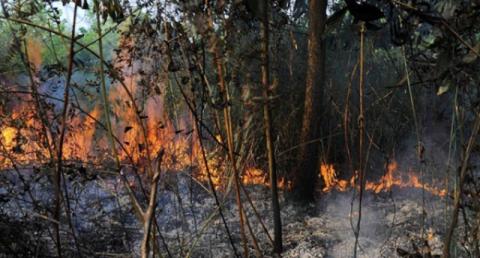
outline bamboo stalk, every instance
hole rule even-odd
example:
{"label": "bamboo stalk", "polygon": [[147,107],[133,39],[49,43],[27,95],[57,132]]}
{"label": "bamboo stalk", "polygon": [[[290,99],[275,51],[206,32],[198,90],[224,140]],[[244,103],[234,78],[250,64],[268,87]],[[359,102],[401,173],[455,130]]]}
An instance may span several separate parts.
{"label": "bamboo stalk", "polygon": [[[231,114],[230,98],[228,88],[225,84],[223,66],[223,58],[220,52],[218,39],[214,36],[213,49],[213,63],[216,68],[219,89],[224,105],[223,109],[224,125],[226,131],[228,152],[228,157],[233,170],[234,178],[235,191],[240,223],[240,233],[243,245],[244,256],[249,257],[248,241],[245,230],[245,219],[243,210],[243,206],[241,198],[239,173],[236,161],[234,150],[233,128]],[[211,31],[214,32],[213,18],[212,15],[211,8],[208,8],[208,24]]]}
{"label": "bamboo stalk", "polygon": [[155,214],[158,184],[160,176],[161,167],[161,163],[163,156],[163,150],[159,155],[157,159],[158,164],[152,179],[148,208],[144,214],[144,227],[143,238],[141,246],[141,258],[149,258],[149,243],[151,235],[152,227],[152,222],[155,218]]}
{"label": "bamboo stalk", "polygon": [[[220,202],[220,199],[215,188],[215,185],[213,181],[211,172],[209,167],[202,135],[201,130],[202,126],[203,127],[208,129],[201,120],[196,112],[195,107],[195,100],[189,101],[188,97],[186,93],[179,82],[177,76],[175,72],[173,72],[173,77],[178,88],[194,120],[194,128],[198,138],[200,146],[202,162],[204,163],[205,168],[207,175],[208,180],[219,214],[221,218],[227,234],[229,241],[235,256],[240,257],[234,243],[231,232],[229,228],[225,217],[223,211],[223,206]],[[170,62],[173,62],[172,54],[170,50],[168,34],[166,42],[167,48],[167,56]],[[187,255],[188,258],[190,256],[190,252]],[[168,69],[165,69],[165,72],[168,72]],[[211,132],[208,133],[213,136]]]}
{"label": "bamboo stalk", "polygon": [[225,227],[228,238],[233,250],[236,257],[240,257],[234,243],[231,233],[224,215],[222,209],[223,211],[222,206],[219,200],[212,177],[211,172],[209,168],[208,161],[206,155],[202,137],[199,128],[199,124],[197,120],[195,126],[196,129],[200,145],[201,150],[202,160],[205,166],[207,173],[208,180],[215,200],[216,206],[217,206],[219,210],[219,214]]}
{"label": "bamboo stalk", "polygon": [[[61,123],[60,134],[58,142],[57,157],[57,165],[54,177],[55,191],[55,197],[54,219],[60,222],[61,197],[62,193],[61,186],[61,181],[63,170],[63,151],[65,136],[67,129],[67,113],[69,106],[69,94],[73,72],[73,68],[74,50],[75,45],[74,42],[76,25],[77,11],[78,7],[76,1],[74,4],[73,20],[72,29],[71,33],[67,69],[66,81],[64,89],[64,103],[63,108],[61,114]],[[60,234],[60,224],[54,224],[54,229],[58,244],[57,247],[57,256],[62,257],[61,241]]]}
{"label": "bamboo stalk", "polygon": [[468,143],[463,155],[463,160],[460,169],[458,184],[458,189],[455,193],[454,200],[454,208],[452,212],[451,220],[445,239],[443,253],[443,257],[446,258],[450,257],[450,248],[451,243],[458,220],[458,215],[460,208],[461,198],[463,190],[465,178],[467,173],[470,156],[479,132],[480,128],[480,113],[477,113],[476,116],[472,132],[468,141]]}
{"label": "bamboo stalk", "polygon": [[223,110],[224,114],[224,124],[226,131],[227,136],[228,156],[232,166],[234,175],[234,180],[236,196],[236,200],[239,211],[240,225],[240,231],[243,244],[244,252],[244,256],[248,258],[249,254],[247,243],[248,243],[245,231],[245,219],[243,210],[243,206],[241,198],[240,187],[241,181],[240,183],[239,173],[235,159],[234,150],[233,134],[231,114],[230,107],[228,104],[230,102],[228,93],[224,83],[223,70],[222,66],[220,62],[220,57],[217,49],[215,52],[215,61],[217,64],[217,73],[219,81],[220,90],[223,94],[225,103],[227,103]]}
{"label": "bamboo stalk", "polygon": [[[180,85],[178,81],[176,76],[174,74],[174,77],[181,93],[194,119],[195,123],[195,130],[197,134],[199,141],[201,152],[201,156],[203,164],[204,163],[207,174],[208,181],[211,188],[213,197],[214,197],[215,203],[218,208],[218,211],[224,225],[228,237],[233,250],[236,257],[240,257],[235,246],[230,230],[227,224],[227,222],[223,213],[222,205],[219,198],[213,181],[211,172],[209,167],[204,145],[203,141],[203,137],[201,134],[201,129],[202,124],[200,119],[196,113],[194,108],[195,106],[193,102],[193,104],[188,101],[188,98],[185,92]],[[186,256],[189,257],[189,255]]]}
{"label": "bamboo stalk", "polygon": [[267,0],[266,2],[261,27],[261,56],[262,62],[261,69],[261,73],[263,88],[263,115],[266,146],[268,163],[268,168],[271,187],[272,209],[272,213],[274,224],[274,252],[278,254],[282,253],[282,229],[280,213],[280,207],[278,199],[277,171],[276,166],[276,162],[274,153],[273,134],[273,128],[271,118],[271,112],[269,98],[270,85],[269,66],[269,17],[268,10],[270,7]]}
{"label": "bamboo stalk", "polygon": [[358,119],[359,135],[359,183],[360,188],[359,191],[358,214],[358,217],[354,234],[355,236],[355,240],[353,257],[356,258],[357,256],[357,250],[359,243],[359,238],[361,222],[362,214],[362,206],[363,194],[365,186],[365,172],[364,147],[365,131],[364,96],[364,45],[365,23],[362,21],[360,31],[360,40],[359,75],[359,115]]}
{"label": "bamboo stalk", "polygon": [[406,48],[402,47],[404,66],[405,66],[406,76],[407,85],[411,108],[412,110],[412,117],[414,121],[416,136],[417,143],[416,150],[417,158],[419,161],[421,166],[420,171],[420,176],[422,187],[422,213],[421,234],[421,238],[424,239],[425,235],[425,213],[426,215],[425,208],[425,189],[423,181],[424,173],[424,168],[423,145],[421,140],[421,136],[420,132],[419,123],[417,116],[416,108],[413,94],[408,66],[405,49]]}

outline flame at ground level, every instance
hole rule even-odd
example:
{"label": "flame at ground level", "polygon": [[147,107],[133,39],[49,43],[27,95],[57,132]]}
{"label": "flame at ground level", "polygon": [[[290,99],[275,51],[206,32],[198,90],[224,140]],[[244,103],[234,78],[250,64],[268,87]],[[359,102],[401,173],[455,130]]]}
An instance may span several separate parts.
{"label": "flame at ground level", "polygon": [[[153,146],[152,153],[158,152],[159,148],[163,148],[166,154],[163,158],[162,164],[167,171],[181,171],[193,166],[197,166],[196,178],[204,183],[209,181],[207,169],[203,161],[197,135],[193,133],[186,137],[179,136],[172,123],[165,118],[164,128],[160,130],[153,126],[148,126],[148,145]],[[35,163],[47,156],[47,150],[39,143],[38,133],[40,129],[39,122],[35,122],[31,113],[27,116],[22,112],[17,112],[12,115],[12,120],[28,117],[24,122],[29,126],[21,129],[6,125],[0,127],[0,141],[3,146],[2,152],[8,151],[12,159],[22,164]],[[97,158],[100,163],[109,157],[95,155],[95,153],[109,151],[102,132],[96,137],[96,127],[94,121],[90,118],[75,117],[71,122],[75,130],[70,130],[66,138],[64,156],[68,159],[86,161]],[[407,188],[419,188],[438,196],[445,196],[448,192],[431,184],[422,182],[417,173],[410,170],[406,173],[398,173],[398,163],[393,161],[387,165],[385,174],[377,181],[367,181],[364,188],[375,193],[386,192],[394,187]],[[323,192],[329,192],[333,190],[346,191],[356,186],[356,174],[347,180],[338,178],[333,164],[321,163],[319,170],[319,176],[324,185]],[[221,152],[214,148],[207,155],[208,170],[215,188],[220,188],[228,182],[227,163]],[[270,181],[267,172],[255,166],[250,166],[240,171],[241,182],[246,185],[259,185],[270,186]],[[123,142],[128,142],[134,158],[141,165],[139,151],[134,149],[140,144],[137,139],[141,139],[137,127],[129,130],[120,130]],[[287,190],[292,189],[292,181],[280,176],[277,184],[280,189]],[[12,166],[11,162],[4,152],[0,157],[0,168],[7,168]],[[100,119],[101,111],[97,106],[88,115],[96,119]],[[188,121],[180,122],[181,127],[188,128]],[[161,117],[154,120],[161,121]],[[121,155],[123,160],[125,155]]]}
{"label": "flame at ground level", "polygon": [[[377,181],[367,181],[365,184],[365,190],[377,193],[386,192],[395,187],[402,188],[413,188],[422,189],[434,195],[442,197],[446,196],[447,191],[432,184],[424,183],[420,180],[419,176],[412,171],[405,173],[398,173],[398,164],[395,160],[387,165],[385,174]],[[357,186],[357,181],[358,175],[352,176],[349,180],[339,179],[338,178],[333,164],[321,163],[319,177],[322,181],[324,185],[322,192],[328,192],[335,191],[345,192]],[[270,186],[270,182],[267,173],[259,168],[255,167],[251,167],[244,170],[241,176],[241,182],[246,185],[259,185]],[[216,163],[215,169],[210,169],[212,180],[216,188],[221,188],[225,179],[221,174],[225,170]],[[279,188],[285,190],[292,190],[292,182],[284,177],[280,177],[277,183]],[[204,181],[208,180],[206,173],[201,170],[198,178]],[[213,165],[216,162],[212,162],[209,166]]]}
{"label": "flame at ground level", "polygon": [[[447,190],[439,188],[427,183],[423,183],[418,176],[413,171],[409,171],[406,176],[395,175],[401,173],[395,173],[398,169],[398,163],[395,161],[391,161],[387,166],[386,173],[377,181],[368,181],[364,184],[367,191],[371,191],[375,193],[386,192],[390,190],[394,187],[405,188],[415,188],[422,189],[434,195],[442,197],[446,196]],[[329,192],[333,190],[346,191],[350,188],[355,187],[356,183],[357,175],[352,176],[349,180],[338,179],[333,165],[324,163],[320,168],[320,176],[323,180],[325,185],[322,192]]]}

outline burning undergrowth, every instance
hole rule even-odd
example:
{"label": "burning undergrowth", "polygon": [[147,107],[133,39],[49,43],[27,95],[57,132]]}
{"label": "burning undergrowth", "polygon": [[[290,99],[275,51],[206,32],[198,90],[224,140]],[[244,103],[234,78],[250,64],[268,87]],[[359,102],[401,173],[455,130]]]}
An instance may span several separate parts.
{"label": "burning undergrowth", "polygon": [[[55,238],[51,232],[52,224],[60,226],[61,243],[67,256],[107,257],[112,255],[126,257],[139,253],[143,225],[136,215],[132,199],[137,200],[141,207],[148,207],[153,172],[160,172],[159,187],[153,226],[154,248],[169,257],[231,257],[241,245],[239,211],[232,194],[234,169],[227,157],[227,137],[219,124],[222,119],[218,117],[197,118],[207,112],[205,103],[189,103],[199,99],[209,103],[214,113],[230,108],[231,103],[223,103],[216,100],[223,92],[207,93],[208,85],[202,90],[194,89],[192,81],[196,79],[198,85],[208,84],[208,78],[187,74],[195,68],[181,69],[175,66],[179,60],[162,61],[166,55],[165,44],[153,46],[162,50],[162,58],[140,53],[141,49],[132,38],[125,36],[121,40],[115,61],[106,84],[110,113],[106,114],[104,104],[99,98],[99,77],[86,78],[81,71],[74,71],[71,93],[74,99],[68,109],[60,178],[62,210],[58,222],[54,218],[54,176],[58,159],[56,155],[61,127],[62,97],[65,93],[65,77],[54,75],[43,81],[37,73],[33,79],[38,83],[39,96],[26,85],[19,84],[6,89],[12,96],[0,110],[0,203],[0,231],[6,232],[6,237],[0,238],[0,254],[55,255]],[[442,250],[441,237],[445,235],[445,219],[451,197],[447,182],[441,182],[440,176],[432,174],[430,164],[419,164],[401,158],[384,161],[383,169],[373,170],[365,183],[364,209],[359,239],[360,257],[438,256]],[[359,184],[357,171],[342,170],[341,164],[323,162],[318,169],[318,180],[323,186],[317,189],[320,197],[317,203],[310,207],[298,207],[284,200],[293,185],[287,175],[280,176],[277,183],[282,192],[281,200],[285,245],[284,257],[345,257],[351,255],[355,239],[352,225],[359,215],[356,206]],[[272,228],[269,177],[259,158],[244,157],[251,149],[238,153],[234,152],[242,186],[242,200],[249,223],[249,252],[270,257],[271,242]],[[246,126],[240,126],[242,131],[232,136],[238,144],[252,140],[241,136]],[[110,121],[114,144],[108,142],[108,121]],[[470,250],[472,238],[457,249]],[[460,222],[460,228],[469,226],[465,220]],[[40,60],[33,60],[38,73]],[[430,151],[438,146],[426,146]],[[228,238],[226,224],[232,237]]]}
{"label": "burning undergrowth", "polygon": [[[121,180],[125,180],[143,206],[147,206],[149,177],[145,172],[148,162],[161,150],[165,151],[161,161],[161,176],[155,227],[158,233],[159,250],[174,257],[189,255],[193,257],[229,257],[233,254],[209,184],[210,177],[222,203],[222,210],[233,236],[239,236],[238,210],[231,193],[231,172],[221,146],[206,148],[207,165],[203,159],[199,138],[189,117],[184,116],[174,122],[156,110],[157,106],[163,106],[161,97],[152,97],[147,101],[144,116],[132,111],[132,103],[120,101],[126,98],[118,88],[112,87],[111,97],[116,115],[113,124],[117,137],[122,164],[121,172],[113,168],[113,157],[109,153],[105,130],[102,126],[102,114],[100,106],[94,106],[90,112],[72,111],[71,123],[65,144],[64,201],[71,213],[63,211],[60,219],[61,231],[65,253],[72,257],[81,253],[88,256],[105,257],[113,254],[128,257],[137,252],[142,234],[140,223],[136,220],[127,189]],[[51,243],[51,218],[54,190],[52,185],[53,167],[49,165],[48,143],[56,137],[38,138],[42,128],[37,116],[27,105],[18,105],[2,123],[1,132],[3,148],[0,164],[3,169],[1,176],[1,214],[4,219],[0,224],[13,242],[1,241],[0,253],[12,254],[22,250],[26,255],[54,253],[55,246]],[[438,181],[427,181],[420,173],[391,160],[378,178],[366,181],[367,199],[360,240],[361,256],[366,257],[391,257],[400,253],[437,255],[441,247],[439,238],[444,234],[443,221],[445,217],[443,198],[448,198],[446,188]],[[304,218],[300,208],[288,203],[282,198],[282,217],[284,221],[285,257],[296,257],[307,255],[314,257],[344,257],[352,252],[354,238],[351,224],[356,218],[355,209],[351,210],[352,196],[358,189],[357,174],[341,180],[336,164],[322,163],[318,172],[318,178],[325,186],[318,189],[322,197],[318,204],[305,210],[311,215]],[[250,194],[256,211],[251,208],[247,199],[243,199],[247,217],[256,218],[258,214],[267,228],[272,228],[270,201],[268,195],[269,177],[259,166],[244,166],[241,171],[241,180]],[[260,221],[252,219],[252,229],[262,250],[269,250],[269,236],[263,231]],[[290,182],[283,177],[279,179],[279,187],[285,192],[290,190]],[[22,228],[21,233],[11,229],[14,225]],[[234,238],[234,245],[240,247],[240,239]],[[255,253],[255,246],[249,245],[250,252]],[[215,139],[222,144],[222,136]]]}
{"label": "burning undergrowth", "polygon": [[[414,188],[421,189],[435,195],[442,197],[446,195],[447,191],[446,189],[438,186],[442,182],[425,183],[420,179],[419,174],[410,169],[407,173],[398,171],[398,163],[395,161],[386,164],[386,172],[381,178],[376,181],[367,181],[365,185],[365,189],[375,193],[386,192],[390,191],[393,187],[402,188]],[[344,192],[351,188],[358,186],[358,177],[357,173],[348,180],[342,179],[338,179],[333,165],[329,164],[322,164],[320,170],[320,176],[326,186],[321,190],[324,192],[329,192],[333,190]]]}
{"label": "burning undergrowth", "polygon": [[[72,220],[77,243],[77,248],[65,213],[61,216],[62,230],[65,252],[73,257],[81,251],[84,255],[99,257],[114,255],[129,257],[136,253],[142,233],[132,210],[127,192],[118,177],[107,170],[83,170],[77,166],[72,166],[65,172],[66,196],[73,211]],[[395,186],[383,193],[368,192],[365,198],[360,241],[360,257],[394,257],[400,253],[438,255],[442,247],[440,239],[444,232],[445,204],[444,199],[428,192],[413,188],[407,189]],[[177,257],[189,254],[193,257],[229,257],[233,254],[216,206],[210,191],[186,171],[176,173],[163,173],[160,184],[156,222],[161,233],[158,244],[163,253]],[[282,215],[284,221],[285,257],[344,257],[352,252],[354,239],[351,223],[357,216],[352,201],[354,187],[343,192],[333,191],[323,194],[316,204],[308,207],[300,207],[281,199]],[[50,185],[48,168],[34,169],[23,169],[19,175],[14,171],[4,171],[0,177],[2,186],[12,186],[2,188],[2,220],[0,224],[12,238],[0,244],[0,253],[11,254],[20,249],[28,254],[39,253],[46,254],[55,250],[49,239],[49,229],[51,222],[47,213],[52,205],[51,195],[53,190]],[[271,205],[267,187],[259,185],[246,186],[257,213],[268,228],[272,225],[270,214]],[[225,192],[220,191],[224,215],[233,235],[239,235],[234,198]],[[257,219],[251,219],[251,225],[265,256],[269,257],[269,240]],[[136,175],[130,168],[123,171],[143,205],[147,202],[140,186],[144,177]],[[244,198],[247,216],[256,218],[255,212]],[[11,228],[18,224],[22,231],[16,231]],[[240,247],[240,238],[234,238],[235,244]],[[254,246],[250,245],[251,253],[255,252]],[[28,242],[27,250],[21,247]]]}

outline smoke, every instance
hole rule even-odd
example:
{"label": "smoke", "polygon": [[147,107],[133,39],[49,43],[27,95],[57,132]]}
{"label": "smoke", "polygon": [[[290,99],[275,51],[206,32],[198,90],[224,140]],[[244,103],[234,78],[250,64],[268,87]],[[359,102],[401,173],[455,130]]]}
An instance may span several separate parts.
{"label": "smoke", "polygon": [[[329,254],[330,257],[349,257],[352,255],[355,241],[354,230],[358,217],[358,200],[355,200],[352,211],[352,196],[348,193],[343,194],[335,194],[329,198],[324,212],[327,220],[326,226],[331,229],[334,236],[333,241],[333,245],[330,249]],[[359,239],[360,247],[362,251],[359,252],[361,257],[377,257],[384,241],[387,231],[385,227],[385,213],[392,208],[390,203],[374,203],[371,194],[364,199],[362,212],[361,229]],[[381,209],[376,209],[372,206],[385,206]]]}

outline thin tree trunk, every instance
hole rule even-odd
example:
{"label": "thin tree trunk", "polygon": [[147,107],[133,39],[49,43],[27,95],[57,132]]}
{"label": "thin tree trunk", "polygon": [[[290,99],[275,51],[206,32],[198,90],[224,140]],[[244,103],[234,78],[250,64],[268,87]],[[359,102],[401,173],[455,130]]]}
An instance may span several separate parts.
{"label": "thin tree trunk", "polygon": [[273,130],[271,118],[271,112],[269,104],[269,89],[270,85],[269,70],[269,20],[268,15],[269,5],[267,0],[264,10],[263,19],[261,27],[262,47],[261,45],[262,59],[261,73],[263,88],[263,98],[264,100],[263,105],[265,137],[268,162],[268,167],[271,186],[272,207],[274,226],[274,252],[280,254],[282,251],[282,232],[280,212],[280,208],[278,198],[277,176],[275,156],[274,157],[273,134]]}
{"label": "thin tree trunk", "polygon": [[[314,200],[314,190],[318,173],[319,153],[320,149],[318,141],[313,141],[319,138],[321,121],[320,117],[325,79],[325,44],[322,38],[325,28],[327,0],[309,0],[309,10],[308,14],[309,18],[308,47],[308,64],[306,82],[305,95],[302,125],[300,139],[300,147],[298,155],[298,161],[293,180],[294,198],[300,201],[309,202]],[[314,142],[308,144],[301,144],[312,141]]]}
{"label": "thin tree trunk", "polygon": [[364,98],[364,41],[365,25],[362,21],[360,31],[360,46],[359,69],[359,114],[358,119],[359,141],[358,161],[359,185],[359,193],[358,212],[358,216],[356,226],[354,233],[355,236],[354,251],[353,257],[356,258],[361,224],[362,214],[362,206],[363,196],[365,185],[365,164],[366,160],[365,155],[365,149],[364,145],[365,137],[365,121]]}
{"label": "thin tree trunk", "polygon": [[62,194],[61,189],[61,181],[63,165],[63,149],[65,137],[67,126],[67,114],[69,103],[69,95],[70,85],[72,77],[73,71],[73,66],[75,39],[74,41],[75,35],[76,22],[77,10],[77,2],[75,2],[73,17],[73,22],[71,35],[71,39],[70,43],[67,75],[64,92],[64,105],[62,110],[61,119],[61,126],[59,139],[58,143],[57,158],[57,166],[54,177],[55,194],[55,198],[54,219],[59,222],[54,224],[54,229],[57,241],[57,255],[62,258],[62,253],[60,236],[60,221],[61,199]]}
{"label": "thin tree trunk", "polygon": [[236,198],[237,206],[238,204],[240,223],[240,231],[243,245],[244,253],[244,257],[249,257],[248,246],[247,244],[248,242],[245,231],[245,219],[243,211],[243,206],[241,198],[240,187],[240,178],[238,168],[236,162],[234,150],[234,146],[233,131],[232,125],[230,108],[228,105],[229,101],[228,92],[225,85],[223,74],[223,70],[222,65],[220,60],[222,60],[219,54],[219,50],[217,48],[215,51],[215,61],[217,66],[217,70],[219,82],[220,90],[224,96],[223,98],[226,105],[223,109],[224,111],[224,119],[225,127],[227,134],[228,155],[233,168]]}
{"label": "thin tree trunk", "polygon": [[155,240],[155,236],[152,233],[152,225],[155,220],[155,214],[157,194],[158,184],[160,176],[161,164],[163,156],[163,149],[157,159],[158,164],[153,176],[150,191],[149,204],[147,209],[144,215],[144,227],[143,238],[141,246],[141,258],[149,258],[149,242],[151,239],[154,244]]}
{"label": "thin tree trunk", "polygon": [[[225,82],[223,62],[223,57],[219,47],[220,42],[214,35],[213,46],[213,64],[216,69],[218,82],[219,91],[222,97],[223,105],[224,127],[225,127],[227,143],[228,157],[232,165],[236,198],[236,201],[238,208],[240,227],[240,233],[245,257],[249,257],[248,241],[245,229],[245,220],[249,219],[244,216],[242,200],[241,199],[240,184],[241,184],[239,172],[237,165],[234,148],[235,148],[233,135],[234,133],[231,114],[230,99],[228,88]],[[211,30],[214,31],[214,26],[211,8],[209,6],[208,13],[208,25]]]}
{"label": "thin tree trunk", "polygon": [[476,118],[473,129],[466,148],[462,158],[463,158],[462,165],[460,169],[458,185],[458,189],[455,194],[454,199],[454,209],[452,213],[451,221],[448,229],[444,244],[443,255],[444,258],[450,257],[450,246],[454,233],[458,220],[458,215],[460,208],[461,201],[461,197],[463,190],[465,179],[466,174],[468,169],[468,165],[471,153],[480,130],[480,113],[477,113]]}
{"label": "thin tree trunk", "polygon": [[[228,238],[233,250],[235,257],[240,257],[237,250],[230,230],[224,215],[223,209],[223,205],[220,201],[214,184],[208,163],[204,144],[203,142],[204,136],[202,136],[202,126],[205,130],[206,127],[202,124],[201,117],[197,114],[195,109],[197,105],[194,97],[190,102],[186,93],[181,86],[181,84],[178,80],[174,72],[173,74],[174,78],[180,92],[187,106],[191,113],[192,117],[194,121],[194,130],[196,133],[201,152],[201,157],[205,167],[205,171],[207,172],[208,181],[211,188],[214,199],[218,209],[218,212],[221,218],[225,228]],[[167,42],[167,53],[169,60],[169,62],[173,62],[172,55],[170,49]],[[215,111],[215,118],[217,122],[218,115]],[[208,84],[206,77],[204,77],[204,83]],[[202,70],[201,65],[197,64],[201,71]],[[219,121],[217,125],[220,130],[220,125]],[[188,253],[186,257],[191,257]],[[190,76],[194,76],[191,73]]]}

